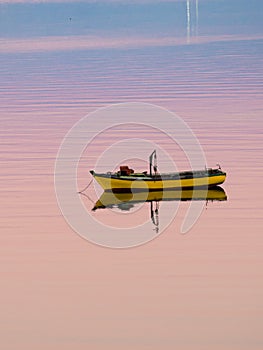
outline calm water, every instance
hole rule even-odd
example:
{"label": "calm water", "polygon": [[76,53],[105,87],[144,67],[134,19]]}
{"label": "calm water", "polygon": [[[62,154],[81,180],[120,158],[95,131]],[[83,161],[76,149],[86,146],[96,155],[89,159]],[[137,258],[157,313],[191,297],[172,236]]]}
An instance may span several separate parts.
{"label": "calm water", "polygon": [[[263,125],[262,112],[263,84],[261,2],[254,0],[247,5],[245,1],[200,1],[198,17],[194,0],[190,2],[190,17],[187,21],[186,2],[149,3],[141,5],[73,3],[39,4],[3,4],[0,0],[1,32],[0,60],[1,88],[0,118],[1,168],[1,287],[2,303],[0,339],[4,349],[168,349],[254,349],[262,349],[263,284],[262,279],[262,179]],[[74,232],[65,221],[57,205],[53,179],[56,155],[63,137],[74,124],[90,112],[113,103],[133,101],[153,103],[177,113],[195,133],[204,149],[208,166],[214,166],[219,162],[228,175],[224,188],[229,200],[209,202],[198,221],[186,236],[179,233],[189,202],[161,203],[159,214],[160,221],[164,221],[169,212],[179,205],[176,217],[166,230],[154,240],[137,248],[121,250],[103,248],[86,241]],[[88,171],[95,166],[97,158],[109,145],[130,135],[152,140],[170,152],[179,169],[188,165],[178,148],[159,134],[155,135],[144,129],[122,130],[117,129],[96,137],[83,155],[78,170],[78,189],[85,187],[91,179]],[[92,185],[81,201],[94,218],[110,225],[117,221],[124,227],[149,220],[149,202],[130,212],[106,210],[91,211],[98,197]],[[130,154],[132,165],[143,167],[147,164],[135,159],[138,154]],[[160,168],[168,165],[160,158]],[[93,118],[92,127],[96,127],[97,120]]]}

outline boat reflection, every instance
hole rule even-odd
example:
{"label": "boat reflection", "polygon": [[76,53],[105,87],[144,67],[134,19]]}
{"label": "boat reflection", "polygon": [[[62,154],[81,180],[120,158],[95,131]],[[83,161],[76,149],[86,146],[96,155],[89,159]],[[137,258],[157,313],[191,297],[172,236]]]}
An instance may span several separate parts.
{"label": "boat reflection", "polygon": [[156,232],[158,233],[159,229],[159,203],[162,201],[204,201],[208,202],[219,201],[227,201],[227,196],[223,188],[217,186],[210,189],[205,188],[203,189],[175,190],[171,190],[147,192],[136,192],[114,193],[110,191],[105,191],[98,200],[95,204],[92,210],[95,211],[99,209],[112,208],[116,208],[123,211],[128,211],[133,208],[137,204],[146,202],[150,202],[150,216]]}
{"label": "boat reflection", "polygon": [[94,211],[98,209],[111,208],[117,208],[121,210],[128,211],[136,205],[136,204],[146,202],[175,201],[191,201],[195,200],[206,201],[223,201],[227,200],[226,194],[223,188],[217,186],[211,189],[179,190],[167,190],[163,191],[143,192],[134,192],[118,193],[114,193],[110,191],[105,191],[98,200],[95,204],[92,210]]}
{"label": "boat reflection", "polygon": [[219,201],[227,201],[227,196],[223,188],[217,186],[209,189],[205,188],[201,189],[177,190],[171,190],[147,192],[133,192],[117,193],[105,190],[95,204],[92,210],[95,211],[99,209],[107,209],[116,208],[123,211],[129,211],[136,205],[140,203],[150,202],[150,216],[156,232],[157,234],[159,230],[159,204],[162,200],[166,202],[173,201],[204,201],[208,202]]}

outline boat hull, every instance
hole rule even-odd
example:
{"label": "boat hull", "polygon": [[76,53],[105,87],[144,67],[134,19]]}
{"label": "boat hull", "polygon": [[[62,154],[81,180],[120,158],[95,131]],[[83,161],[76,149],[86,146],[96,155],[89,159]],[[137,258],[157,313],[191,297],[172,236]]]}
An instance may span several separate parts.
{"label": "boat hull", "polygon": [[225,181],[226,177],[225,173],[221,172],[214,174],[206,174],[201,176],[189,178],[179,178],[175,179],[162,177],[156,179],[128,177],[128,176],[123,178],[108,174],[98,174],[93,171],[92,170],[92,174],[95,179],[105,191],[121,192],[134,191],[158,191],[176,189],[186,189],[206,187],[213,187],[221,184]]}

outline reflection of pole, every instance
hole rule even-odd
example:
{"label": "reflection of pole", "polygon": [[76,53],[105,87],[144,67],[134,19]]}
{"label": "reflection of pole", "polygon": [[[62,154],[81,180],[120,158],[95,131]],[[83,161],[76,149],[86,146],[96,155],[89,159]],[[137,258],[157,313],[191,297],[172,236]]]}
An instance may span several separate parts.
{"label": "reflection of pole", "polygon": [[186,6],[187,16],[187,42],[191,42],[190,41],[191,25],[190,24],[191,19],[190,16],[190,0],[187,0]]}
{"label": "reflection of pole", "polygon": [[155,227],[155,230],[157,234],[159,231],[159,203],[157,201],[155,202],[156,206],[155,207],[155,211],[153,205],[153,201],[151,201],[151,219]]}

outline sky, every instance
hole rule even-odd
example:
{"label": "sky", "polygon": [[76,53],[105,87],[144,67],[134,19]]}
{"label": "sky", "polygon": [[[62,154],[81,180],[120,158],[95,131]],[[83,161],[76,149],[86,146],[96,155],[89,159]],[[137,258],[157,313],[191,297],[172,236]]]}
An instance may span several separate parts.
{"label": "sky", "polygon": [[[138,1],[125,1],[121,0],[103,1],[99,0],[89,1],[34,1],[18,0],[12,1],[0,0],[0,36],[2,40],[9,39],[26,39],[38,37],[73,37],[80,36],[106,38],[181,38],[187,35],[202,37],[207,36],[233,35],[258,36],[262,35],[262,22],[263,2],[259,0],[244,1],[210,0],[189,1],[190,7],[189,14],[187,10],[186,1],[161,1],[156,0]],[[195,10],[198,3],[198,12]]]}

